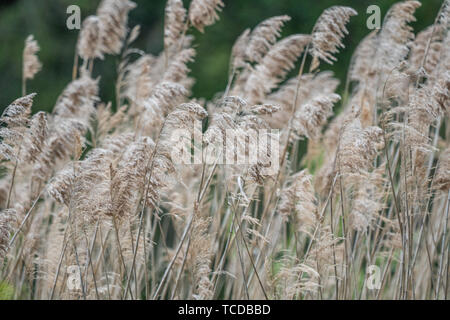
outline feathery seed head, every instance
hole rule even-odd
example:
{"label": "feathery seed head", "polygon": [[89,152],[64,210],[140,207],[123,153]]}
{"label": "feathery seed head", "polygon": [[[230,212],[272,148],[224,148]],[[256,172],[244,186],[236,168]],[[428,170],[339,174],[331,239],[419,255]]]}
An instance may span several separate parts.
{"label": "feathery seed head", "polygon": [[100,21],[100,45],[101,51],[107,54],[120,54],[124,40],[127,34],[127,29],[128,15],[129,11],[136,7],[135,3],[129,0],[102,0],[97,11],[97,15]]}
{"label": "feathery seed head", "polygon": [[165,11],[164,34],[164,46],[166,50],[172,46],[178,43],[183,32],[185,27],[186,11],[181,0],[168,0],[166,6]]}
{"label": "feathery seed head", "polygon": [[78,39],[77,46],[78,55],[85,60],[98,58],[103,59],[103,56],[100,45],[100,19],[96,16],[89,16],[84,20],[82,28]]}
{"label": "feathery seed head", "polygon": [[230,61],[231,61],[230,70],[231,68],[230,72],[239,68],[245,67],[246,63],[246,52],[248,43],[250,39],[250,34],[251,30],[248,28],[240,35],[234,44],[232,49]]}
{"label": "feathery seed head", "polygon": [[291,19],[289,16],[286,15],[282,16],[276,16],[268,19],[262,22],[257,26],[255,28],[250,35],[250,39],[247,44],[246,54],[245,55],[247,60],[251,62],[259,62],[265,55],[275,43],[277,39],[281,34],[281,30],[285,23]]}
{"label": "feathery seed head", "polygon": [[250,75],[244,88],[245,92],[249,95],[249,101],[259,103],[263,100],[266,94],[270,93],[273,89],[277,87],[279,83],[283,81],[289,71],[293,69],[297,60],[310,40],[310,36],[304,35],[293,35],[279,41],[273,46],[259,63]]}
{"label": "feathery seed head", "polygon": [[311,70],[315,70],[319,65],[319,60],[323,60],[327,63],[332,64],[336,59],[333,55],[338,52],[339,48],[344,48],[342,41],[342,39],[348,32],[346,25],[349,21],[351,16],[357,15],[357,12],[353,9],[349,7],[339,6],[333,6],[333,7],[326,9],[318,19],[313,29],[312,36],[312,42],[311,53],[313,57],[313,61],[311,65]]}
{"label": "feathery seed head", "polygon": [[33,162],[37,161],[39,154],[42,153],[47,136],[48,132],[47,118],[47,114],[41,111],[34,115],[31,120],[30,125],[25,135],[24,140],[22,155],[23,161]]}
{"label": "feathery seed head", "polygon": [[215,23],[219,18],[217,11],[221,11],[222,7],[224,7],[222,0],[192,0],[189,9],[189,18],[192,25],[201,32],[204,32],[204,27],[209,26]]}
{"label": "feathery seed head", "polygon": [[325,123],[328,117],[332,116],[332,109],[335,103],[342,99],[339,95],[332,93],[330,94],[321,94],[313,98],[306,103],[300,106],[295,115],[293,125],[298,136],[301,137],[315,138],[320,134],[322,127]]}

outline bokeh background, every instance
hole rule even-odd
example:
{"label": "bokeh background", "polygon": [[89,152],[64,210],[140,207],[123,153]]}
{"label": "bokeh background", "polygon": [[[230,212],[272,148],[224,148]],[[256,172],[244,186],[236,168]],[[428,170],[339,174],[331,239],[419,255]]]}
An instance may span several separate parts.
{"label": "bokeh background", "polygon": [[[21,94],[21,76],[22,52],[25,38],[30,34],[34,35],[41,47],[39,56],[44,68],[27,86],[27,91],[39,93],[32,111],[51,110],[58,96],[71,79],[73,60],[78,31],[66,29],[66,8],[73,3],[80,6],[83,18],[95,13],[100,0],[0,0],[0,109],[2,110]],[[315,22],[323,10],[333,5],[347,5],[357,10],[360,15],[352,18],[348,27],[351,34],[345,39],[346,48],[337,55],[339,61],[332,66],[322,65],[322,69],[333,70],[341,82],[340,91],[342,89],[351,55],[359,41],[371,31],[366,28],[367,15],[366,10],[369,5],[375,4],[379,5],[383,16],[395,0],[224,0],[225,7],[220,15],[220,21],[206,29],[206,33],[193,32],[197,54],[196,61],[190,65],[192,75],[197,81],[193,89],[194,96],[210,99],[216,92],[224,90],[227,81],[228,63],[231,49],[235,40],[246,28],[255,26],[264,19],[272,16],[286,14],[293,18],[284,28],[283,36],[295,33],[310,33]],[[129,26],[141,25],[142,31],[134,46],[153,54],[157,54],[162,50],[165,0],[134,0],[138,6],[130,14]],[[93,75],[101,75],[101,97],[105,102],[113,99],[113,88],[116,75],[117,57],[109,56],[103,61],[96,61]],[[443,0],[422,0],[422,7],[416,12],[417,22],[412,24],[416,31],[420,31],[433,22]],[[186,8],[189,4],[189,0],[184,0]]]}

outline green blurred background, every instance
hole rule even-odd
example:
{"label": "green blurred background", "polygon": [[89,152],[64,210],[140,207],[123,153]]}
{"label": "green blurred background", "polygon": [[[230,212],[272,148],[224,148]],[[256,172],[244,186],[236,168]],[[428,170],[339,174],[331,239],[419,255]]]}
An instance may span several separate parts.
{"label": "green blurred background", "polygon": [[[2,110],[21,93],[21,74],[22,52],[25,38],[30,34],[34,35],[41,47],[39,56],[44,68],[27,86],[29,92],[38,92],[33,111],[42,110],[52,111],[55,100],[71,79],[73,60],[78,31],[66,29],[66,8],[73,3],[80,6],[83,18],[95,13],[100,0],[0,0],[0,106]],[[383,16],[395,0],[224,0],[225,6],[218,22],[212,26],[206,28],[206,33],[193,32],[196,39],[194,43],[197,50],[196,62],[191,64],[192,74],[197,80],[193,90],[194,96],[209,98],[226,87],[229,55],[234,41],[246,28],[255,26],[261,21],[272,16],[286,14],[293,18],[283,30],[283,36],[295,33],[310,33],[315,22],[323,10],[333,5],[344,5],[353,7],[359,13],[358,17],[353,17],[349,25],[350,35],[345,39],[346,47],[338,56],[339,61],[332,66],[322,65],[322,69],[333,70],[341,82],[340,91],[345,81],[346,71],[353,51],[360,40],[371,31],[366,28],[367,15],[366,10],[369,5],[375,4],[379,5]],[[143,31],[134,46],[153,54],[158,54],[162,49],[163,23],[165,0],[134,0],[139,6],[131,12],[129,26],[140,24]],[[117,57],[108,56],[104,61],[96,61],[94,75],[101,75],[101,97],[105,102],[113,99],[113,89],[116,73]],[[432,24],[443,0],[423,0],[416,14],[417,20],[413,25],[417,32]],[[189,0],[185,0],[185,7],[189,6]]]}

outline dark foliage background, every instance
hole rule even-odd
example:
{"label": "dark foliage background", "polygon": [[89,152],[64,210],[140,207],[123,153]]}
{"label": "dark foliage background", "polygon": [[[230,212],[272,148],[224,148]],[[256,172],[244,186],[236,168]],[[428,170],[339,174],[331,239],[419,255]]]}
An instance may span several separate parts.
{"label": "dark foliage background", "polygon": [[[80,6],[83,18],[95,13],[100,0],[0,0],[0,106],[2,110],[21,93],[21,66],[24,41],[28,34],[34,34],[41,47],[39,56],[44,68],[27,86],[29,92],[39,92],[38,96],[35,100],[34,110],[51,110],[59,94],[70,81],[74,54],[78,31],[66,29],[66,8],[73,3]],[[341,81],[341,91],[345,81],[346,71],[353,51],[360,40],[371,31],[366,28],[367,15],[366,10],[369,5],[376,4],[380,6],[383,15],[396,0],[224,0],[225,8],[220,15],[221,19],[214,25],[207,28],[205,33],[193,32],[197,51],[197,59],[191,66],[192,74],[197,80],[193,94],[198,97],[210,98],[217,92],[225,88],[227,79],[228,61],[232,45],[241,32],[249,27],[253,27],[266,18],[277,15],[288,14],[293,18],[284,29],[284,35],[296,33],[310,33],[316,20],[324,9],[333,5],[347,5],[357,10],[359,15],[351,20],[349,26],[350,34],[346,39],[346,48],[337,56],[339,60],[335,65],[321,67],[333,70]],[[165,0],[134,0],[139,6],[131,12],[129,26],[140,24],[143,31],[134,46],[156,55],[162,49],[163,23]],[[117,58],[109,56],[103,61],[96,61],[94,74],[101,75],[101,98],[105,101],[113,100]],[[422,0],[422,7],[416,12],[417,22],[412,25],[417,32],[432,24],[443,0]],[[184,0],[186,8],[189,4],[189,0]]]}

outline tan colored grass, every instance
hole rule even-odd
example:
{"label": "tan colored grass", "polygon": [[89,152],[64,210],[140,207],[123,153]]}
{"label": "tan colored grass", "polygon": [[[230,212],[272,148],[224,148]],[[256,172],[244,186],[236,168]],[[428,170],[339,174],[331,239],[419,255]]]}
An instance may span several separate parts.
{"label": "tan colored grass", "polygon": [[[334,63],[347,33],[346,24],[356,12],[348,7],[331,7],[322,14],[310,34],[298,34],[279,39],[284,25],[291,19],[286,16],[271,17],[240,35],[231,53],[227,87],[210,101],[192,97],[189,63],[195,63],[195,43],[191,27],[201,30],[217,21],[224,4],[219,0],[193,0],[187,9],[180,0],[169,0],[165,9],[164,51],[156,56],[131,48],[140,28],[128,29],[128,12],[137,6],[130,0],[103,0],[95,16],[86,17],[77,45],[74,78],[59,96],[52,113],[31,113],[35,94],[26,95],[26,80],[33,78],[41,67],[36,54],[40,48],[32,37],[27,39],[24,54],[24,96],[13,102],[0,117],[0,152],[3,176],[0,182],[0,281],[9,283],[17,299],[448,299],[449,282],[449,141],[450,87],[448,17],[449,2],[445,1],[434,23],[416,36],[411,26],[418,1],[397,2],[388,12],[381,30],[368,35],[354,53],[343,99],[335,92],[339,82],[330,71],[317,71],[321,62]],[[211,162],[180,164],[173,152],[172,131],[186,129],[185,142],[203,135],[196,146],[208,150],[223,143],[220,136],[228,131],[240,136],[250,130],[280,129],[279,170],[268,175],[264,170],[275,155],[261,151],[258,163],[246,165],[220,164],[217,154],[200,153],[200,159],[213,158]],[[99,78],[92,66],[108,54],[119,56],[115,101],[99,101]],[[372,265],[380,267],[380,290],[366,287],[367,267]],[[226,146],[234,157],[249,153],[242,144]],[[300,65],[300,72],[296,78],[285,79],[290,71]],[[299,151],[305,139],[308,146],[306,155]],[[79,270],[75,283],[68,270]],[[310,73],[304,71],[311,56]],[[249,135],[250,147],[258,142]]]}

